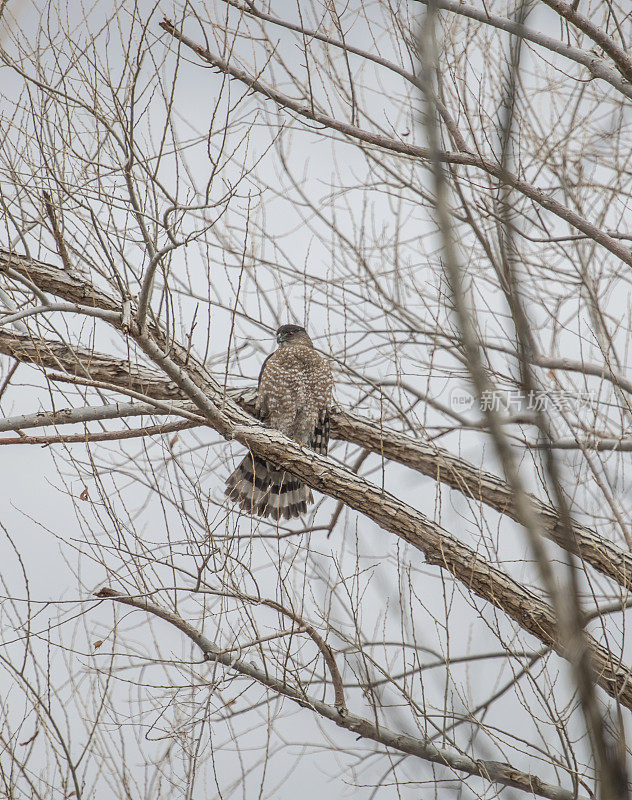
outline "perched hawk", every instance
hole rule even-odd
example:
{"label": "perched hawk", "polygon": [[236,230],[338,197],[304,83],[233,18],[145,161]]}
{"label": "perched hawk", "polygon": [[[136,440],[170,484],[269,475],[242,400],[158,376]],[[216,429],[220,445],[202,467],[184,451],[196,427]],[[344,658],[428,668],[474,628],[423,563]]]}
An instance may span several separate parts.
{"label": "perched hawk", "polygon": [[[330,364],[314,348],[312,341],[304,328],[294,325],[283,325],[278,329],[276,339],[280,347],[264,361],[259,377],[256,407],[260,419],[269,426],[322,454],[327,454],[329,434],[329,412],[332,402],[333,380]],[[307,505],[313,502],[312,490],[295,477],[274,465],[252,454],[248,454],[226,481],[226,494],[252,514],[264,517],[270,516],[276,519],[298,517],[307,510]]]}

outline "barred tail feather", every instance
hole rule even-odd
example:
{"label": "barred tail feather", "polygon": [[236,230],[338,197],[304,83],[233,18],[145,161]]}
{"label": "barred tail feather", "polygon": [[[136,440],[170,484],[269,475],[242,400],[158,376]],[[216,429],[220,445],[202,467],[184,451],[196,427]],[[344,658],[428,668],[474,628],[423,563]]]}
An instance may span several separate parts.
{"label": "barred tail feather", "polygon": [[259,457],[248,453],[227,480],[225,494],[233,501],[239,503],[243,509],[254,515],[264,517],[269,516],[278,521],[283,517],[287,519],[298,517],[307,511],[307,505],[313,502],[312,490],[294,476],[275,467]]}
{"label": "barred tail feather", "polygon": [[327,455],[330,433],[330,420],[329,409],[324,409],[319,416],[314,431],[310,445],[314,451],[323,455]]}

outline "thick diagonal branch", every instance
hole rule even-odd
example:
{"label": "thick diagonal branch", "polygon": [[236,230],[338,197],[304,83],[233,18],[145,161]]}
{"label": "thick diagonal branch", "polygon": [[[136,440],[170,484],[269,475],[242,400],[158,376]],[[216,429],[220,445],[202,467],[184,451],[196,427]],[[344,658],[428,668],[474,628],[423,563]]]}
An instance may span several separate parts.
{"label": "thick diagonal branch", "polygon": [[626,80],[632,83],[632,61],[624,49],[618,45],[612,37],[589,18],[576,9],[576,4],[567,3],[562,0],[541,0],[567,21],[583,32],[608,55]]}
{"label": "thick diagonal branch", "polygon": [[[476,502],[481,502],[502,514],[518,519],[511,489],[506,481],[435,445],[409,437],[374,420],[337,410],[331,416],[331,436],[363,447],[387,459],[401,464],[449,486]],[[181,390],[161,373],[135,365],[132,369],[128,363],[105,354],[77,347],[71,350],[63,344],[44,340],[34,340],[18,334],[0,331],[0,352],[43,367],[65,370],[71,374],[89,375],[93,378],[131,388],[155,398],[167,400],[185,400]],[[575,523],[573,527],[575,552],[585,562],[626,589],[632,589],[632,555],[586,526]],[[70,409],[52,416],[29,415],[4,421],[0,430],[19,430],[23,420],[25,429],[45,425],[86,422],[97,417],[90,410]],[[566,546],[556,509],[532,495],[531,499],[540,517],[540,524],[549,538],[561,547]],[[231,393],[246,412],[253,413],[253,391]],[[149,413],[149,407],[138,404],[137,413]]]}

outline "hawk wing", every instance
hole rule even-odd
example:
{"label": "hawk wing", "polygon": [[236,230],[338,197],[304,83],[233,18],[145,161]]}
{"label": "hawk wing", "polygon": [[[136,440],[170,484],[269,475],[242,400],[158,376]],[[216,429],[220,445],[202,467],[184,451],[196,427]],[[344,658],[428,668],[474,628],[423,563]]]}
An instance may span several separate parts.
{"label": "hawk wing", "polygon": [[258,380],[258,387],[259,389],[261,383],[261,379],[267,363],[274,353],[274,352],[267,356],[262,364],[259,375]]}
{"label": "hawk wing", "polygon": [[258,396],[255,409],[257,418],[262,422],[266,422],[267,410],[262,403],[260,391],[262,377],[267,364],[271,357],[275,354],[276,351],[267,356],[262,364],[258,378],[258,382],[257,386],[258,390]]}

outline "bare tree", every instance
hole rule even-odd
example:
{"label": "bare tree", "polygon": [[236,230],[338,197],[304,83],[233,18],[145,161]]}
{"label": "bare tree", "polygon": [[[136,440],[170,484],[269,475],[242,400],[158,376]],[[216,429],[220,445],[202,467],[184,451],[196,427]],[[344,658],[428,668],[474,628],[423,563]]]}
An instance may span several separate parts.
{"label": "bare tree", "polygon": [[[632,535],[626,469],[632,445],[629,371],[631,234],[626,225],[631,188],[632,15],[622,0],[537,0],[469,5],[455,0],[285,4],[217,0],[160,6],[122,2],[110,8],[0,3],[2,113],[0,283],[3,646],[0,795],[25,797],[283,797],[291,794],[413,798],[429,792],[561,798],[627,798],[627,732],[632,695],[626,625],[632,574]],[[260,424],[252,413],[256,376],[280,323],[303,323],[336,370],[333,446],[327,458]],[[292,523],[261,520],[240,512],[223,496],[224,481],[246,449],[292,472],[320,493],[306,516]]]}

